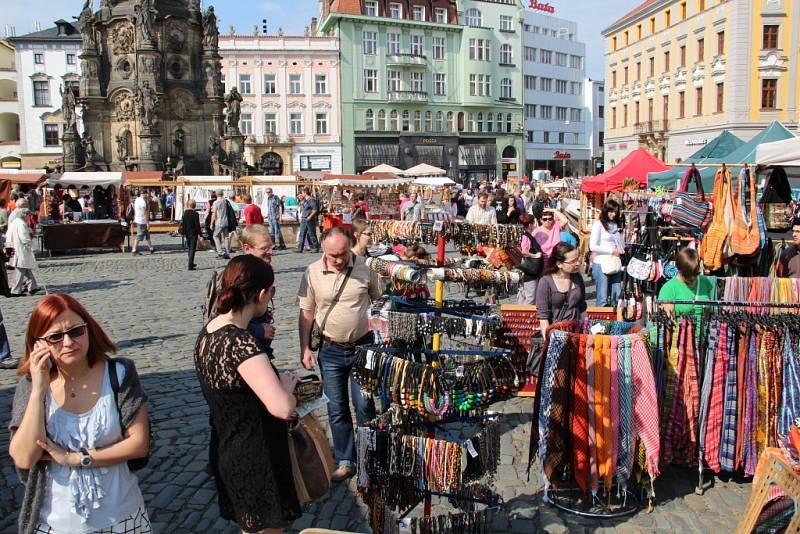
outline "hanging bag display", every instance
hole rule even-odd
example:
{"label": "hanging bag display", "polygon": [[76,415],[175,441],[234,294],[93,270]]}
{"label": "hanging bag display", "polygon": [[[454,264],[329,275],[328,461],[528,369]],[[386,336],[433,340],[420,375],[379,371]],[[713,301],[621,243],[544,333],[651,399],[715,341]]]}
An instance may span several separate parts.
{"label": "hanging bag display", "polygon": [[791,202],[792,198],[790,185],[784,167],[780,166],[775,166],[771,171],[760,202],[762,207],[763,214],[766,230],[774,232],[785,232],[791,229],[792,225],[793,210]]}
{"label": "hanging bag display", "polygon": [[[756,253],[761,245],[761,237],[758,222],[758,207],[756,199],[755,181],[749,169],[746,165],[740,172],[737,181],[737,193],[732,196],[734,200],[733,211],[733,226],[731,230],[730,241],[731,252],[736,255],[743,256],[751,256]],[[748,204],[747,193],[749,187],[749,205],[750,209],[748,214]]]}
{"label": "hanging bag display", "polygon": [[732,227],[732,201],[731,196],[732,176],[730,171],[725,164],[716,172],[714,187],[712,194],[712,201],[716,209],[714,210],[712,222],[701,242],[699,252],[707,269],[713,271],[720,269],[723,265],[724,252],[729,238],[729,232]]}
{"label": "hanging bag display", "polygon": [[[701,176],[699,170],[694,166],[687,170],[682,180],[678,190],[673,194],[673,204],[671,212],[672,225],[676,226],[702,230],[706,228],[711,219],[712,208],[711,203],[707,201],[704,193]],[[689,182],[692,178],[695,181],[697,189],[697,195],[691,194],[687,192]]]}
{"label": "hanging bag display", "polygon": [[650,231],[646,232],[642,241],[638,246],[636,251],[631,258],[628,263],[625,270],[629,276],[636,280],[643,281],[651,279],[655,265],[654,257],[650,235]]}

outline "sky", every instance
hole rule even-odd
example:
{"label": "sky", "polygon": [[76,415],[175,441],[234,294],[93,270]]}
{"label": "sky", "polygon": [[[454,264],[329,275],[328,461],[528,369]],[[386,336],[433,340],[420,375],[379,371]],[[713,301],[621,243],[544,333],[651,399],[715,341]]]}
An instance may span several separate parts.
{"label": "sky", "polygon": [[[312,17],[319,15],[319,0],[216,0],[213,4],[220,20],[220,31],[227,34],[231,25],[235,26],[237,33],[250,34],[256,24],[260,32],[262,18],[268,19],[268,32],[273,35],[281,27],[285,34],[302,34]],[[610,24],[641,3],[644,0],[548,0],[556,9],[556,16],[578,22],[578,39],[587,44],[587,75],[595,80],[604,77],[604,43],[600,32]],[[83,5],[83,0],[0,0],[4,16],[0,20],[0,36],[6,37],[6,25],[15,26],[16,36],[35,31],[37,20],[44,28],[52,26],[60,17],[68,20],[77,15]],[[99,0],[95,0],[95,6],[99,6]],[[203,0],[204,7],[210,2]]]}

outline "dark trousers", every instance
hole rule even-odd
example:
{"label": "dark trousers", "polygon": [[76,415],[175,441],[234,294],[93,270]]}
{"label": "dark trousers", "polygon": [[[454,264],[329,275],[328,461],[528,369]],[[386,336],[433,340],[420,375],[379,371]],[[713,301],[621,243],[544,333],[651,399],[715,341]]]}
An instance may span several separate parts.
{"label": "dark trousers", "polygon": [[300,225],[297,250],[303,253],[306,237],[308,237],[309,244],[312,250],[319,251],[320,247],[316,232],[316,221],[311,221],[301,220]]}
{"label": "dark trousers", "polygon": [[197,249],[198,241],[198,235],[187,235],[186,238],[188,250],[188,264],[190,269],[194,266],[195,258],[195,254]]}

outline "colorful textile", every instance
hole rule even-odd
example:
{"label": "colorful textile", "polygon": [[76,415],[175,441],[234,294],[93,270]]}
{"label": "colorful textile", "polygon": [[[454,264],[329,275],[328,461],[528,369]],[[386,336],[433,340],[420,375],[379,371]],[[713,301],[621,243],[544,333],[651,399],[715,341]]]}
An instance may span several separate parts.
{"label": "colorful textile", "polygon": [[737,355],[735,351],[735,341],[733,333],[733,327],[726,325],[728,334],[726,338],[726,347],[723,362],[727,369],[726,375],[721,438],[719,450],[719,462],[721,469],[732,472],[735,464],[737,431],[737,410],[738,388]]}
{"label": "colorful textile", "polygon": [[647,462],[646,468],[652,479],[658,476],[659,470],[660,441],[658,415],[658,404],[656,395],[654,378],[645,343],[641,338],[632,337],[631,362],[632,378],[632,391],[633,395],[631,403],[633,407],[632,430],[634,436],[644,445]]}
{"label": "colorful textile", "polygon": [[633,463],[633,429],[632,425],[633,411],[632,401],[633,397],[633,391],[631,361],[632,342],[630,337],[626,336],[620,340],[620,349],[618,353],[619,362],[618,366],[619,372],[618,377],[619,399],[619,446],[616,470],[617,480],[624,488],[630,476]]}
{"label": "colorful textile", "polygon": [[586,356],[587,339],[589,335],[581,334],[580,339],[579,349],[574,359],[575,363],[573,378],[572,396],[573,400],[573,409],[571,423],[573,450],[573,460],[576,484],[584,493],[588,492],[590,485],[589,453],[588,402]]}

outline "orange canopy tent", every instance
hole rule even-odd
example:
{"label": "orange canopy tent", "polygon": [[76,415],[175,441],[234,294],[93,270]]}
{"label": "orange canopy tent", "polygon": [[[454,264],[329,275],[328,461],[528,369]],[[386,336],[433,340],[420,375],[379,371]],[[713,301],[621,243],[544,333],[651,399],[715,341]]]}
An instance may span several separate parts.
{"label": "orange canopy tent", "polygon": [[28,185],[33,187],[37,187],[46,180],[46,174],[37,171],[8,173],[0,171],[0,198],[9,200],[13,184]]}
{"label": "orange canopy tent", "polygon": [[648,174],[654,172],[662,172],[672,168],[653,156],[644,149],[639,148],[630,154],[606,173],[584,179],[581,185],[581,190],[586,193],[604,193],[618,191],[622,191],[624,180],[633,179],[645,189],[648,185]]}

